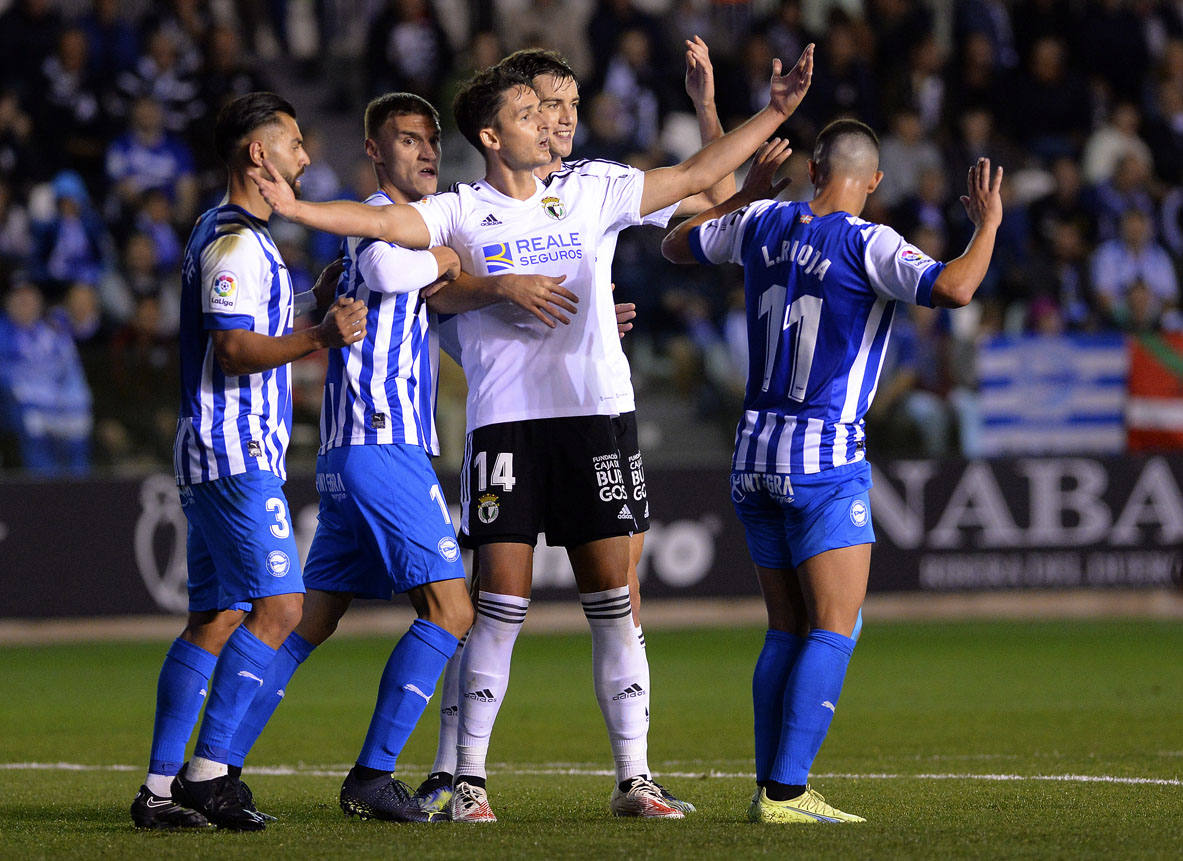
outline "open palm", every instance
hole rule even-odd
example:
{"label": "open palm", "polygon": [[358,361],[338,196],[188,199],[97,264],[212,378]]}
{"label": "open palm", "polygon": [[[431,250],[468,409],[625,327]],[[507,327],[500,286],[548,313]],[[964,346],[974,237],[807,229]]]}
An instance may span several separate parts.
{"label": "open palm", "polygon": [[793,113],[802,101],[810,86],[813,72],[814,44],[809,43],[794,67],[786,74],[782,74],[782,62],[778,59],[774,59],[773,64],[770,93],[770,106],[787,116]]}

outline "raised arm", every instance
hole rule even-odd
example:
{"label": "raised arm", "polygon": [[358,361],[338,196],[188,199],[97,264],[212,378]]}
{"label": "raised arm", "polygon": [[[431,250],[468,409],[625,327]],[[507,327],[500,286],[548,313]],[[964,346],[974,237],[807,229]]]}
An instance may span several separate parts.
{"label": "raised arm", "polygon": [[959,198],[976,230],[962,255],[946,264],[933,285],[932,302],[935,307],[962,307],[970,302],[986,274],[992,255],[997,231],[1002,219],[1002,205],[1000,193],[1003,169],[1000,165],[991,175],[991,164],[988,158],[980,158],[969,170],[967,194]]}
{"label": "raised arm", "polygon": [[687,264],[699,262],[691,251],[689,237],[692,230],[707,221],[724,216],[757,200],[775,198],[788,183],[788,179],[774,180],[776,172],[792,153],[787,139],[773,138],[760,146],[753,159],[753,163],[741,188],[724,202],[684,222],[668,233],[662,244],[662,253],[669,262]]}
{"label": "raised arm", "polygon": [[774,58],[769,104],[739,127],[718,138],[685,161],[675,166],[659,168],[646,172],[640,210],[642,216],[659,210],[711,186],[736,169],[796,110],[809,88],[812,77],[814,46],[809,44],[794,67],[783,76],[781,61]]}
{"label": "raised arm", "polygon": [[415,249],[426,249],[430,243],[430,233],[420,213],[412,206],[400,204],[377,207],[350,201],[315,203],[298,200],[291,187],[280,175],[270,161],[265,159],[262,168],[250,168],[247,173],[274,212],[290,220],[312,228],[339,235],[375,238]]}
{"label": "raised arm", "polygon": [[[687,94],[691,99],[699,126],[701,143],[704,147],[724,134],[717,112],[715,101],[715,82],[707,45],[700,37],[696,36],[687,42],[685,84]],[[688,217],[723,202],[736,192],[734,172],[728,172],[712,187],[682,201],[675,212],[675,216]]]}

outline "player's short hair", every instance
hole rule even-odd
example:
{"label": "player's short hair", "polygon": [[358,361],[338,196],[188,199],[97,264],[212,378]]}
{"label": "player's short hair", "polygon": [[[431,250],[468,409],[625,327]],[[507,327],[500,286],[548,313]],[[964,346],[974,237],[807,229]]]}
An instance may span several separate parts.
{"label": "player's short hair", "polygon": [[832,167],[843,167],[833,162],[842,159],[844,154],[869,145],[877,157],[879,150],[879,138],[873,130],[863,122],[848,117],[832,121],[816,136],[812,159],[817,165],[823,176],[829,176]]}
{"label": "player's short hair", "polygon": [[414,115],[425,117],[432,121],[436,130],[441,129],[438,111],[425,99],[415,94],[407,92],[390,92],[376,98],[369,102],[365,110],[364,121],[364,129],[366,138],[372,138],[391,116]]}
{"label": "player's short hair", "polygon": [[560,80],[568,79],[577,80],[574,71],[559,52],[538,48],[529,48],[516,51],[502,60],[500,64],[532,81],[540,75],[550,75]]}
{"label": "player's short hair", "polygon": [[454,117],[458,128],[464,136],[480,153],[485,153],[479,135],[481,129],[491,127],[505,100],[505,91],[518,87],[532,89],[532,79],[499,64],[477,73],[460,88],[453,102]]}
{"label": "player's short hair", "polygon": [[233,163],[236,149],[241,140],[259,127],[278,122],[278,114],[285,114],[296,120],[296,111],[290,103],[274,93],[266,92],[252,92],[232,100],[220,110],[216,120],[214,132],[214,144],[217,155],[228,167]]}

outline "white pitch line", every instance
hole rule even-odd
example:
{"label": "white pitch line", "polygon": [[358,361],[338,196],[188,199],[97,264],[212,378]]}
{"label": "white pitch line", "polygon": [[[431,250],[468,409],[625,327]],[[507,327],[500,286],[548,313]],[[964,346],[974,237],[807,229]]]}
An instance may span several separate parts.
{"label": "white pitch line", "polygon": [[[1052,775],[925,773],[912,774],[894,773],[819,773],[811,776],[816,779],[882,780],[971,780],[1002,782],[1038,782],[1103,783],[1127,785],[1183,786],[1183,779],[1070,774]],[[493,763],[488,769],[495,774],[522,776],[615,776],[615,771],[574,765],[541,766],[534,768],[518,768]],[[138,771],[140,767],[120,764],[98,765],[59,762],[55,763],[25,762],[21,763],[0,763],[0,771],[86,771],[131,772]],[[334,777],[345,773],[351,765],[342,764],[325,768],[313,768],[294,766],[271,766],[251,767],[247,774],[269,776],[301,776]],[[696,779],[752,779],[752,772],[696,771],[661,772],[661,778]],[[408,767],[403,771],[416,771]]]}

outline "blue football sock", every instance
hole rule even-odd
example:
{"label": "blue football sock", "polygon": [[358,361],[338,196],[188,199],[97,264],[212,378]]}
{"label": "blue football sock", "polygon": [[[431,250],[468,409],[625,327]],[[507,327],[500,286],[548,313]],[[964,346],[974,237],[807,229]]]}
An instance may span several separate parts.
{"label": "blue football sock", "polygon": [[211,684],[208,702],[193,756],[220,763],[228,763],[231,743],[244,714],[262,685],[268,667],[278,652],[253,635],[245,626],[241,625],[231,635],[221,653]]}
{"label": "blue football sock", "polygon": [[359,765],[389,773],[395,770],[397,758],[428,703],[446,663],[456,650],[458,639],[442,628],[424,619],[416,619],[396,645],[386,665],[380,684],[376,706],[362,750],[357,761]]}
{"label": "blue football sock", "polygon": [[179,772],[184,760],[185,749],[204,703],[209,679],[217,662],[217,656],[188,641],[178,638],[172,644],[163,663],[158,682],[155,718],[149,768],[150,774],[174,775]]}
{"label": "blue football sock", "polygon": [[851,638],[856,644],[860,636],[863,626],[863,616],[861,606],[856,619],[856,623],[851,634]]}
{"label": "blue football sock", "polygon": [[805,641],[804,637],[778,630],[767,630],[762,650],[756,663],[752,681],[755,739],[756,780],[760,783],[768,780],[777,751],[781,730],[785,686],[796,658]]}
{"label": "blue football sock", "polygon": [[299,666],[311,653],[315,647],[293,631],[280,647],[274,659],[268,667],[262,684],[254,696],[233,738],[230,748],[228,765],[242,767],[244,760],[284,697],[286,687]]}
{"label": "blue football sock", "polygon": [[855,643],[853,639],[831,631],[815,629],[808,637],[797,658],[786,685],[784,700],[784,715],[778,747],[770,779],[784,784],[806,785],[810,768],[823,742],[834,715],[844,678]]}

